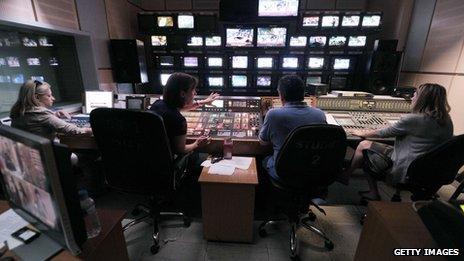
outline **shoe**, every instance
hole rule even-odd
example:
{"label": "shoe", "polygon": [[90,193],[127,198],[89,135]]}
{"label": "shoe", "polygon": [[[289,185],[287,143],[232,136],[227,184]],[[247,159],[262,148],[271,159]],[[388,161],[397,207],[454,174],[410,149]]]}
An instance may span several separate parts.
{"label": "shoe", "polygon": [[361,205],[365,206],[369,203],[367,202],[374,201],[379,201],[381,200],[380,196],[373,198],[365,196],[362,196],[360,202]]}

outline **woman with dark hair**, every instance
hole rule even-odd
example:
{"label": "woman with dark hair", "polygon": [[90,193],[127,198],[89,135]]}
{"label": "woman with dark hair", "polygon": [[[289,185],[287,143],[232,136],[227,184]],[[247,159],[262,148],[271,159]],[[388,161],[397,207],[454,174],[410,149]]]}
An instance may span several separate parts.
{"label": "woman with dark hair", "polygon": [[180,110],[189,110],[197,108],[205,104],[209,104],[220,96],[216,93],[212,93],[204,100],[198,101],[194,101],[194,97],[196,94],[196,88],[198,84],[198,80],[194,77],[184,73],[173,73],[169,78],[163,90],[163,99],[157,101],[151,106],[150,110],[160,115],[163,119],[167,135],[173,152],[177,154],[187,153],[207,143],[208,141],[208,137],[204,136],[199,137],[196,141],[190,144],[186,144],[187,123],[185,117],[181,116]]}
{"label": "woman with dark hair", "polygon": [[[411,162],[416,158],[449,139],[453,136],[453,124],[449,115],[450,107],[447,101],[446,90],[442,85],[427,83],[421,85],[417,88],[412,100],[412,113],[404,116],[399,121],[388,127],[378,130],[364,130],[354,131],[350,134],[365,138],[380,138],[395,137],[395,142],[394,147],[381,143],[365,140],[360,143],[357,148],[350,167],[341,178],[342,183],[348,184],[349,177],[354,170],[362,166],[364,161],[362,151],[365,149],[370,149],[380,153],[391,159],[392,163],[392,168],[383,170],[386,174],[385,180],[391,184],[404,183],[408,168]],[[380,197],[376,181],[372,177],[368,176],[368,180],[370,191],[364,192],[359,192],[362,196],[363,200],[380,200]]]}

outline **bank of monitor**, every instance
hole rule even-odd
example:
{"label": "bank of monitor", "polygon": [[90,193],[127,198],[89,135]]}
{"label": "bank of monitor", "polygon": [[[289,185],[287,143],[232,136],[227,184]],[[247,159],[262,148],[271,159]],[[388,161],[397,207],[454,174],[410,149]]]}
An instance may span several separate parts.
{"label": "bank of monitor", "polygon": [[323,16],[322,17],[321,27],[323,28],[333,28],[338,27],[339,23],[339,16],[337,15],[325,15]]}
{"label": "bank of monitor", "polygon": [[347,78],[344,76],[332,76],[330,80],[330,89],[333,90],[341,90],[346,89],[347,85]]}
{"label": "bank of monitor", "polygon": [[163,72],[164,73],[160,73],[160,82],[162,86],[165,86],[168,80],[171,75],[171,73],[167,73]]}
{"label": "bank of monitor", "polygon": [[180,14],[182,15],[178,15],[177,20],[179,30],[180,29],[194,29],[194,16],[189,14]]}
{"label": "bank of monitor", "polygon": [[26,60],[28,65],[31,66],[39,66],[41,65],[40,58],[36,57],[30,57],[32,58],[27,58]]}
{"label": "bank of monitor", "polygon": [[159,56],[158,60],[159,66],[160,67],[174,67],[174,57],[172,56]]}
{"label": "bank of monitor", "polygon": [[271,26],[269,27],[258,27],[257,30],[257,47],[285,47],[286,43],[287,29],[284,27],[275,27]]}
{"label": "bank of monitor", "polygon": [[248,86],[248,76],[246,75],[233,74],[231,77],[231,86],[235,88],[244,88]]}
{"label": "bank of monitor", "polygon": [[339,47],[337,48],[344,47],[346,44],[346,40],[347,40],[345,36],[331,36],[329,39],[328,46],[331,47]]}
{"label": "bank of monitor", "polygon": [[258,69],[262,69],[264,70],[269,69],[273,69],[274,67],[275,59],[274,57],[262,56],[258,56],[256,59],[256,68]]}
{"label": "bank of monitor", "polygon": [[258,16],[263,17],[276,17],[293,16],[297,16],[298,12],[299,0],[258,0]]}
{"label": "bank of monitor", "polygon": [[226,47],[253,47],[254,45],[253,39],[254,35],[254,29],[252,28],[226,28]]}
{"label": "bank of monitor", "polygon": [[113,108],[114,102],[114,97],[113,92],[109,91],[86,91],[85,94],[85,113],[90,114],[92,110],[96,109],[97,108]]}

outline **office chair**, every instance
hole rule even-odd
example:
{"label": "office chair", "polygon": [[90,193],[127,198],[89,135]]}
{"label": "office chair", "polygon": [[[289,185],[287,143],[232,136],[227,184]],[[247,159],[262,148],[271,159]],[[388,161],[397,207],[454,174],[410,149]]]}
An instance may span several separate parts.
{"label": "office chair", "polygon": [[[288,195],[292,198],[292,202],[285,202],[286,205],[284,213],[291,225],[290,234],[290,255],[292,259],[298,259],[298,248],[299,244],[296,232],[300,225],[309,230],[314,232],[325,240],[325,246],[328,250],[332,250],[334,246],[333,242],[319,229],[310,224],[309,221],[315,221],[315,216],[307,205],[312,205],[325,214],[324,209],[323,211],[313,199],[320,197],[320,192],[327,189],[328,186],[334,182],[337,176],[341,172],[346,149],[346,135],[342,127],[331,125],[322,124],[320,125],[308,125],[299,127],[293,130],[288,136],[277,157],[275,165],[277,175],[281,180],[277,180],[270,177],[272,185],[280,191]],[[259,234],[263,237],[267,235],[265,228],[267,224],[277,220],[266,220],[259,226]],[[305,214],[309,216],[301,218]]]}
{"label": "office chair", "polygon": [[153,112],[146,112],[121,109],[99,108],[92,111],[90,115],[90,122],[97,145],[101,153],[106,181],[109,187],[119,191],[147,196],[149,197],[149,206],[138,205],[132,213],[136,216],[141,210],[148,214],[131,222],[124,227],[125,230],[147,218],[153,218],[153,236],[154,243],[150,249],[154,255],[159,249],[159,235],[158,218],[165,215],[183,217],[184,226],[189,227],[190,221],[182,212],[160,212],[160,205],[164,199],[169,199],[173,197],[180,177],[184,172],[184,168],[188,155],[174,159],[172,154],[162,118]]}

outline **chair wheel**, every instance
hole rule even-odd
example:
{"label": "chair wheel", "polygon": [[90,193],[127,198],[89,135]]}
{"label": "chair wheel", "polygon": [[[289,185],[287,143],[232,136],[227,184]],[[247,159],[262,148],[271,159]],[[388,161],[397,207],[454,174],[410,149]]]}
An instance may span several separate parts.
{"label": "chair wheel", "polygon": [[183,220],[183,226],[185,227],[189,227],[191,224],[191,219],[187,217],[184,217]]}
{"label": "chair wheel", "polygon": [[261,229],[259,229],[259,236],[263,238],[263,237],[267,237],[267,235],[268,235],[266,230],[263,228]]}
{"label": "chair wheel", "polygon": [[142,211],[138,208],[136,208],[131,211],[131,215],[136,216],[138,216],[141,212]]}
{"label": "chair wheel", "polygon": [[334,245],[333,242],[332,242],[328,240],[326,240],[324,244],[326,249],[328,250],[332,250],[334,249]]}
{"label": "chair wheel", "polygon": [[150,252],[153,254],[159,253],[158,252],[160,248],[159,245],[152,245],[150,248]]}

